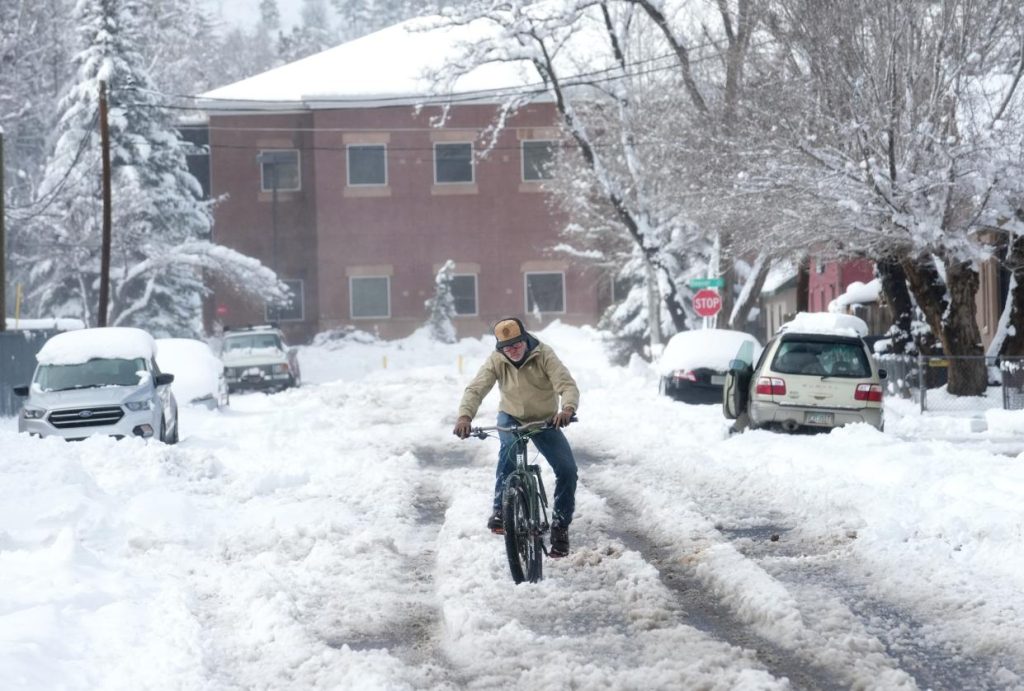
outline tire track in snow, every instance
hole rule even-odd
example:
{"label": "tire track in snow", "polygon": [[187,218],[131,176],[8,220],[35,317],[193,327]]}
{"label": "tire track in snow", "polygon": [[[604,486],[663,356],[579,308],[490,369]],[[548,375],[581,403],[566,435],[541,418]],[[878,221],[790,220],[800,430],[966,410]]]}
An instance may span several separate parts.
{"label": "tire track in snow", "polygon": [[[910,673],[921,688],[972,691],[1013,687],[1012,677],[1021,675],[1018,662],[1005,655],[980,656],[965,653],[961,644],[954,641],[938,640],[928,632],[928,625],[907,609],[870,594],[870,583],[842,543],[856,538],[855,534],[847,535],[831,544],[824,544],[819,540],[800,539],[793,528],[795,521],[776,512],[763,522],[738,528],[716,525],[720,533],[734,544],[739,551],[793,590],[822,591],[845,605],[884,646],[887,654],[900,662],[901,668]],[[753,514],[737,508],[734,515]]]}
{"label": "tire track in snow", "polygon": [[[680,561],[673,546],[657,540],[640,528],[642,520],[638,511],[620,494],[588,473],[584,479],[590,488],[607,501],[610,509],[622,519],[610,537],[621,540],[625,546],[638,552],[657,570],[662,581],[673,593],[686,623],[715,638],[744,649],[751,650],[773,676],[788,679],[793,689],[840,690],[848,688],[848,684],[835,680],[828,670],[809,664],[806,660],[751,630],[749,626],[742,622],[694,572]],[[590,470],[601,464],[587,454],[576,452],[581,471]]]}
{"label": "tire track in snow", "polygon": [[419,668],[427,673],[429,687],[436,689],[465,686],[465,681],[447,659],[441,648],[439,633],[442,625],[434,588],[434,571],[436,559],[436,536],[443,523],[448,502],[443,493],[443,473],[472,465],[472,454],[469,449],[446,450],[442,455],[430,447],[414,447],[411,452],[418,461],[421,470],[412,505],[415,515],[415,524],[408,540],[404,541],[413,551],[400,553],[404,562],[402,570],[406,575],[403,579],[403,616],[366,627],[356,627],[344,636],[325,635],[326,644],[334,648],[348,647],[353,650],[385,650],[409,666]]}

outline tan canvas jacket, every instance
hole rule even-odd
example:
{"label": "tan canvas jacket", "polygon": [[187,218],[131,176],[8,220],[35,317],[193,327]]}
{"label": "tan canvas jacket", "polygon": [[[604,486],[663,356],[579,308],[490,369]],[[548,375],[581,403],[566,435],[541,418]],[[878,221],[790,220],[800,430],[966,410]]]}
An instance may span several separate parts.
{"label": "tan canvas jacket", "polygon": [[466,389],[459,406],[458,416],[474,417],[481,403],[497,381],[501,395],[499,406],[501,410],[523,423],[548,419],[560,410],[559,397],[562,407],[570,406],[577,410],[579,401],[579,391],[572,376],[550,347],[540,342],[527,356],[525,362],[517,369],[502,353],[495,351],[488,357]]}

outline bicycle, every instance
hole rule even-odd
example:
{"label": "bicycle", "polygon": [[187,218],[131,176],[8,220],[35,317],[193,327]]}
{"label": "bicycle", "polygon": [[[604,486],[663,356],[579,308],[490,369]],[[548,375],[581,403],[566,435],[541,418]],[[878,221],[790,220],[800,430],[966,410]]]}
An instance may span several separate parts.
{"label": "bicycle", "polygon": [[[502,513],[506,551],[512,578],[517,585],[527,579],[532,584],[542,579],[542,558],[547,552],[542,538],[550,529],[547,511],[548,505],[539,465],[527,463],[527,446],[530,438],[554,426],[551,419],[507,427],[495,426],[471,428],[470,435],[482,439],[496,436],[491,432],[509,432],[515,437],[506,453],[516,453],[516,467],[506,478],[502,492]],[[573,416],[570,421],[574,423],[578,419]]]}

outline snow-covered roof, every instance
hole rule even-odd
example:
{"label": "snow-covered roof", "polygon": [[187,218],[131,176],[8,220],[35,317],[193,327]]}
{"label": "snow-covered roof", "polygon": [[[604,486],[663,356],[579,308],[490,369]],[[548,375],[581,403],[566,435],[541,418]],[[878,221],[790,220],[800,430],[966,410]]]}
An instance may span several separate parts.
{"label": "snow-covered roof", "polygon": [[835,298],[829,305],[829,311],[840,311],[851,305],[874,303],[878,301],[881,290],[881,283],[879,279],[874,279],[866,284],[861,282],[856,281],[851,283],[843,294]]}
{"label": "snow-covered roof", "polygon": [[41,364],[66,365],[83,363],[93,359],[111,359],[118,358],[129,359],[154,357],[157,345],[151,335],[141,329],[126,327],[101,327],[66,332],[55,335],[46,342],[35,358]]}
{"label": "snow-covered roof", "polygon": [[782,288],[786,287],[797,278],[797,268],[791,261],[778,261],[774,263],[769,271],[762,288],[762,294],[769,295]]}
{"label": "snow-covered roof", "polygon": [[[277,68],[205,93],[199,99],[207,110],[238,110],[250,107],[279,105],[283,108],[303,108],[357,106],[362,101],[379,103],[382,98],[399,102],[418,102],[432,86],[426,72],[439,68],[466,43],[473,43],[490,35],[493,26],[480,20],[463,26],[437,27],[438,17],[423,17],[406,21]],[[458,80],[454,92],[462,94],[484,90],[488,95],[499,89],[520,89],[525,86],[539,84],[539,78],[534,69],[523,60],[488,64],[477,68]]]}
{"label": "snow-covered roof", "polygon": [[816,313],[800,312],[795,315],[793,319],[779,327],[780,332],[814,333],[853,336],[868,336],[868,326],[861,318],[851,315],[826,312]]}
{"label": "snow-covered roof", "polygon": [[76,330],[85,328],[85,324],[82,320],[72,318],[20,319],[6,318],[6,328],[9,330],[56,330],[65,331]]}

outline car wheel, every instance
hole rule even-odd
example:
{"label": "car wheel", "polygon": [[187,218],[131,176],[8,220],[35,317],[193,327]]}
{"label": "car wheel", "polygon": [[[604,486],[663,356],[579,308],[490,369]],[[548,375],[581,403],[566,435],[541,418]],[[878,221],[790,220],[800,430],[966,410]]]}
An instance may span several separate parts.
{"label": "car wheel", "polygon": [[179,420],[177,410],[174,410],[174,428],[169,439],[166,440],[166,443],[170,445],[177,444],[179,440]]}

